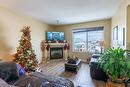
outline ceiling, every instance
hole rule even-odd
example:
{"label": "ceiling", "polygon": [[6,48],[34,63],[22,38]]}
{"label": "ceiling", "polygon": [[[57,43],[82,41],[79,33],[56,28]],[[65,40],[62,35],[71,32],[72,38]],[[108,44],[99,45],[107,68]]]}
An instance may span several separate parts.
{"label": "ceiling", "polygon": [[[61,25],[77,23],[91,21],[99,20],[104,19],[111,18],[114,14],[123,0],[0,0],[0,6],[8,9],[19,13],[25,15],[31,16],[40,20],[46,23],[54,25]],[[58,23],[57,21],[58,19]]]}

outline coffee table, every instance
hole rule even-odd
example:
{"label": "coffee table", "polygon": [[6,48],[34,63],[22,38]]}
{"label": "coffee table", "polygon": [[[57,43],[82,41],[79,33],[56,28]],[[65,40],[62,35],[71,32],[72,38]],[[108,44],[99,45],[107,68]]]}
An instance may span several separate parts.
{"label": "coffee table", "polygon": [[81,59],[78,59],[76,63],[77,64],[74,64],[66,62],[65,65],[65,70],[67,71],[71,71],[77,73],[79,69],[81,66]]}

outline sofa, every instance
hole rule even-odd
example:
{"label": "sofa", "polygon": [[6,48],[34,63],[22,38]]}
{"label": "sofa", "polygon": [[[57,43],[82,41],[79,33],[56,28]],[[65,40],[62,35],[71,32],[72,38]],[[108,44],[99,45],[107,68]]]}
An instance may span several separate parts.
{"label": "sofa", "polygon": [[92,79],[104,81],[106,82],[108,78],[108,77],[105,72],[102,71],[98,66],[98,60],[100,56],[100,54],[93,54],[91,59],[90,62],[89,67],[90,65],[90,75]]}
{"label": "sofa", "polygon": [[[18,64],[14,62],[0,62],[0,79],[4,80],[6,82],[13,87],[17,86],[18,87],[74,87],[74,86],[73,82],[65,78],[52,76],[48,75],[41,74],[43,73],[41,72],[34,72],[28,76],[24,70],[24,68],[23,68]],[[4,86],[2,87],[6,87],[8,86]]]}

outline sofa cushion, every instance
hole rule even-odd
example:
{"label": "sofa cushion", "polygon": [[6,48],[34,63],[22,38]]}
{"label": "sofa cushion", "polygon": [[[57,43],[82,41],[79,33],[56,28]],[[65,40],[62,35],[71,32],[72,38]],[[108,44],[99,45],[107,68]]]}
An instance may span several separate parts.
{"label": "sofa cushion", "polygon": [[99,58],[101,54],[94,54],[93,53],[92,58],[94,58],[98,59]]}
{"label": "sofa cushion", "polygon": [[16,81],[17,79],[18,81],[19,75],[17,70],[16,63],[14,62],[1,62],[0,65],[0,77],[6,81],[6,82],[11,83]]}
{"label": "sofa cushion", "polygon": [[43,86],[46,87],[68,87],[60,84],[59,84],[51,82]]}
{"label": "sofa cushion", "polygon": [[1,78],[6,81],[8,80],[11,74],[11,73],[5,70],[0,70],[0,78]]}
{"label": "sofa cushion", "polygon": [[13,85],[20,87],[47,87],[45,85],[49,83],[50,82],[45,79],[42,79],[37,77],[31,76],[21,76],[19,80],[14,83]]}
{"label": "sofa cushion", "polygon": [[[31,74],[33,75],[31,76],[33,76],[43,79],[43,78],[50,82],[57,83],[55,84],[60,84],[66,87],[66,86],[69,87],[74,87],[74,86],[73,82],[65,78],[54,76],[50,75],[46,75],[40,72],[35,72]],[[54,85],[54,87],[55,87],[55,86]]]}
{"label": "sofa cushion", "polygon": [[0,87],[17,87],[12,85],[7,84],[4,80],[0,78]]}
{"label": "sofa cushion", "polygon": [[[90,64],[90,75],[92,79],[94,79],[104,81],[106,82],[108,78],[108,77],[104,71],[98,67],[98,61],[91,61]],[[96,58],[91,58],[94,59]]]}

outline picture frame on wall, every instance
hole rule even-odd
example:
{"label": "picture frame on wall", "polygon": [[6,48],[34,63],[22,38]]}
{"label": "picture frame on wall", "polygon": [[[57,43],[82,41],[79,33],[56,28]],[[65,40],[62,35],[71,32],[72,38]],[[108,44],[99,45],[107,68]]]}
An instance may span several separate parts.
{"label": "picture frame on wall", "polygon": [[123,46],[123,30],[124,29],[120,28],[118,30],[118,36],[117,45],[119,46]]}
{"label": "picture frame on wall", "polygon": [[124,28],[120,28],[119,26],[115,26],[117,27],[114,27],[112,32],[113,34],[113,46],[119,47],[117,46],[123,46],[121,47],[125,46],[125,28],[123,27]]}
{"label": "picture frame on wall", "polygon": [[112,42],[114,47],[117,46],[118,36],[118,26],[117,26],[113,28],[112,31],[112,35],[113,41]]}
{"label": "picture frame on wall", "polygon": [[125,28],[123,26],[123,46],[125,46]]}
{"label": "picture frame on wall", "polygon": [[117,26],[113,28],[113,40],[118,40],[118,26]]}
{"label": "picture frame on wall", "polygon": [[123,27],[124,28],[120,28],[119,32],[118,30],[118,35],[120,38],[119,37],[118,42],[119,46],[125,46],[125,28]]}

